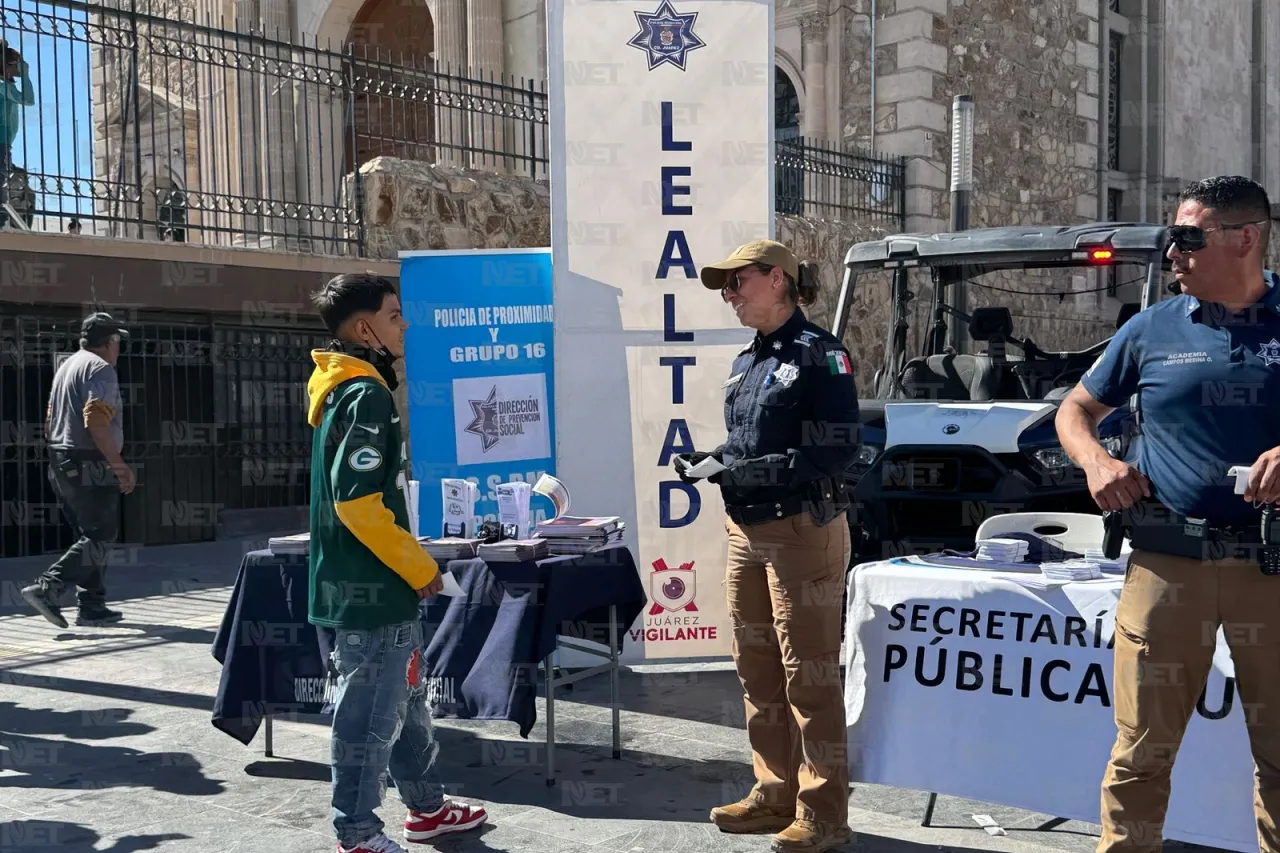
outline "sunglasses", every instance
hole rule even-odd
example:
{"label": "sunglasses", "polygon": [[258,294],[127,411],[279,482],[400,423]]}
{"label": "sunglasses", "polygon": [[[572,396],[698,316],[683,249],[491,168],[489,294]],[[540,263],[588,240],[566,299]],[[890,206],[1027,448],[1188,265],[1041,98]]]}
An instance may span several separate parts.
{"label": "sunglasses", "polygon": [[722,289],[722,293],[737,293],[741,287],[743,283],[742,277],[744,273],[766,274],[774,268],[767,265],[755,265],[736,272],[728,276]]}
{"label": "sunglasses", "polygon": [[1168,226],[1167,231],[1170,242],[1177,246],[1178,250],[1183,253],[1195,252],[1204,249],[1208,244],[1208,232],[1219,231],[1238,230],[1248,226],[1261,224],[1268,220],[1257,220],[1249,222],[1224,224],[1217,227],[1205,229],[1197,226],[1183,225]]}

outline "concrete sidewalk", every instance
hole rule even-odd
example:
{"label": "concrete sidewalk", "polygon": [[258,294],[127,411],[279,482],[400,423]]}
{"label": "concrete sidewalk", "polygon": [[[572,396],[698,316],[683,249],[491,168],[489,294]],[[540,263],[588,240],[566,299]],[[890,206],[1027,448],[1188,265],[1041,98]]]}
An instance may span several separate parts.
{"label": "concrete sidewalk", "polygon": [[[143,851],[289,853],[335,849],[328,813],[328,728],[321,722],[277,722],[273,758],[263,758],[262,735],[247,748],[211,726],[210,713],[221,669],[209,652],[244,551],[264,545],[261,541],[234,541],[129,551],[109,574],[110,604],[124,611],[126,621],[115,627],[58,629],[28,611],[18,592],[50,559],[0,560],[0,813],[0,852],[36,850],[70,853]],[[443,774],[451,796],[485,804],[492,825],[482,831],[441,841],[438,849],[466,853],[495,850],[546,853],[766,853],[768,837],[722,835],[706,821],[709,807],[738,798],[752,783],[739,686],[730,666],[637,666],[622,676],[622,760],[611,759],[607,678],[590,679],[557,696],[557,786],[544,785],[544,721],[523,741],[511,723],[439,721]],[[927,850],[1092,852],[1099,827],[1072,822],[1046,832],[1035,829],[1051,816],[945,797],[939,797],[931,828],[919,826],[927,794],[861,784],[851,794],[851,822],[859,838],[845,849],[872,853],[922,853]],[[380,814],[395,831],[403,812],[392,789]],[[1008,833],[995,838],[976,826],[973,814],[992,815]],[[1208,850],[1169,843],[1167,849]]]}

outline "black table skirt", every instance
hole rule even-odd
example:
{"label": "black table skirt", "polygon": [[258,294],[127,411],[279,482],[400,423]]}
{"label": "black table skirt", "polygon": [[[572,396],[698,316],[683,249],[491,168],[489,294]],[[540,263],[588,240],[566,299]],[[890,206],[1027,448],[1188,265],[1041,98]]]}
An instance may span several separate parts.
{"label": "black table skirt", "polygon": [[[616,628],[620,649],[627,631],[648,600],[630,551],[622,545],[586,555],[548,558],[534,563],[488,563],[479,559],[451,561],[443,568],[453,574],[466,594],[465,598],[435,596],[423,605],[425,675],[433,716],[485,720],[516,722],[525,738],[536,721],[536,672],[538,664],[554,651],[558,634],[608,644],[608,607],[617,606]],[[335,677],[328,662],[334,631],[307,623],[308,563],[307,555],[274,555],[265,550],[246,553],[211,652],[224,667],[211,718],[214,726],[247,745],[252,741],[265,715],[330,714]]]}

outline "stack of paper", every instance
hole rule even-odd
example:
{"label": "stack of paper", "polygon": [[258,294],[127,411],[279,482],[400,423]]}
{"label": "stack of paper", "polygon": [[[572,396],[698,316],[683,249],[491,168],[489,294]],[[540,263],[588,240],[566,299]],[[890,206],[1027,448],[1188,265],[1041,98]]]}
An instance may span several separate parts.
{"label": "stack of paper", "polygon": [[1048,562],[1040,564],[1041,572],[1047,579],[1063,581],[1078,581],[1102,578],[1101,570],[1097,562],[1086,560],[1067,560],[1059,562]]}
{"label": "stack of paper", "polygon": [[462,537],[473,536],[478,532],[475,517],[475,505],[479,497],[478,486],[470,481],[459,479],[441,479],[443,507],[443,515],[441,533],[443,537]]}
{"label": "stack of paper", "polygon": [[1096,549],[1087,549],[1084,553],[1084,559],[1098,564],[1101,571],[1108,574],[1122,574],[1126,571],[1131,554],[1131,548],[1123,548],[1119,556],[1115,561],[1107,559],[1101,548]]}
{"label": "stack of paper", "polygon": [[478,556],[488,562],[530,562],[545,558],[549,553],[546,540],[536,539],[524,540],[503,540],[493,543],[482,544],[478,546]]}
{"label": "stack of paper", "polygon": [[536,526],[535,536],[547,542],[553,554],[582,554],[621,541],[626,525],[617,517],[585,517],[561,516]]}
{"label": "stack of paper", "polygon": [[437,539],[430,539],[423,537],[418,540],[424,549],[438,563],[461,559],[471,559],[477,557],[477,549],[482,540],[453,537]]}
{"label": "stack of paper", "polygon": [[992,560],[1000,562],[1013,563],[1024,561],[1029,551],[1029,543],[1024,540],[993,538],[977,540],[977,547],[976,559]]}
{"label": "stack of paper", "polygon": [[498,485],[495,489],[499,506],[498,519],[504,538],[517,539],[529,539],[531,531],[530,503],[532,488],[528,482],[512,482]]}
{"label": "stack of paper", "polygon": [[419,534],[419,504],[420,482],[416,480],[408,480],[407,485],[406,500],[411,532],[416,538]]}
{"label": "stack of paper", "polygon": [[268,547],[272,554],[309,554],[309,532],[286,536],[269,538]]}

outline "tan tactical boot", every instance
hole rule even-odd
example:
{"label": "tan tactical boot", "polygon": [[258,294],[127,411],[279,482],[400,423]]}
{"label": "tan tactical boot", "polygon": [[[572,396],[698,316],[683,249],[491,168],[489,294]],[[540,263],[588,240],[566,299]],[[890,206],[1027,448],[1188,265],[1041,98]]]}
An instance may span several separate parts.
{"label": "tan tactical boot", "polygon": [[854,841],[854,834],[847,825],[814,822],[808,820],[798,819],[773,837],[771,846],[774,853],[823,853]]}
{"label": "tan tactical boot", "polygon": [[783,807],[766,805],[748,797],[734,804],[713,808],[710,813],[711,820],[722,832],[739,833],[776,832],[791,825],[794,819],[795,811],[794,805]]}

